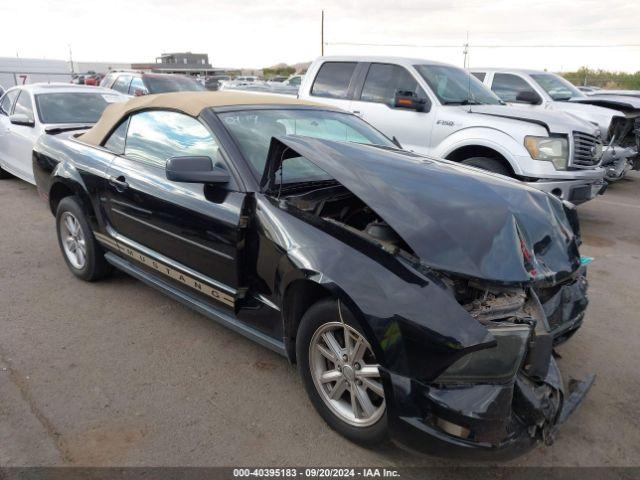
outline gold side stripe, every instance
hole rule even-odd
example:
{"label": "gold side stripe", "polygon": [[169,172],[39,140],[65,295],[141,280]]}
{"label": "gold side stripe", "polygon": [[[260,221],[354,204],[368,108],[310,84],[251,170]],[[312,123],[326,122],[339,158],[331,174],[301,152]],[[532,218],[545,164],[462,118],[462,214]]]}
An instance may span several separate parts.
{"label": "gold side stripe", "polygon": [[94,231],[95,238],[104,245],[118,251],[135,260],[175,280],[214,299],[232,307],[234,306],[234,297],[219,290],[205,283],[177,270],[163,263],[153,259],[134,249],[119,243],[112,238]]}

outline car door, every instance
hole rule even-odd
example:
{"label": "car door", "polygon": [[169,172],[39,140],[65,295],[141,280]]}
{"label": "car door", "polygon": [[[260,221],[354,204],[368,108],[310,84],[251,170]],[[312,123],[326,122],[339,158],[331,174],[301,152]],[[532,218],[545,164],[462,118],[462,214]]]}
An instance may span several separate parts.
{"label": "car door", "polygon": [[19,89],[12,89],[5,93],[0,102],[0,166],[7,167],[9,155],[9,147],[11,143],[10,135],[11,129],[11,124],[9,119],[16,99],[20,91]]}
{"label": "car door", "polygon": [[28,119],[32,123],[28,125],[14,124],[9,121],[5,131],[5,142],[3,146],[5,149],[6,155],[5,159],[7,170],[24,180],[35,185],[32,163],[32,154],[33,146],[39,135],[40,130],[36,123],[33,101],[31,93],[21,88],[14,106],[11,115],[22,115]]}
{"label": "car door", "polygon": [[347,110],[349,110],[351,105],[351,98],[355,84],[356,70],[359,63],[355,62],[328,61],[323,63],[320,67],[311,87],[310,92],[311,97],[318,97],[315,99],[319,102]]}
{"label": "car door", "polygon": [[178,112],[154,110],[133,114],[128,120],[128,125],[119,126],[127,130],[123,153],[115,156],[108,170],[108,181],[103,206],[109,227],[121,239],[133,246],[140,246],[148,260],[161,265],[153,272],[180,286],[193,287],[188,283],[184,285],[184,279],[203,278],[207,285],[215,285],[225,307],[232,308],[235,295],[240,283],[237,263],[242,233],[240,228],[245,194],[239,191],[233,181],[223,187],[167,181],[165,169],[166,159],[176,156],[209,156],[219,167],[226,168],[226,161],[215,137],[199,120]]}
{"label": "car door", "polygon": [[363,84],[355,89],[353,100],[350,107],[352,112],[358,115],[390,138],[396,138],[405,149],[422,153],[429,153],[430,138],[433,112],[427,111],[420,112],[404,108],[395,108],[394,103],[396,92],[411,92],[416,96],[427,101],[426,105],[430,105],[427,95],[411,72],[402,66],[394,64],[380,63],[371,63],[368,67]]}

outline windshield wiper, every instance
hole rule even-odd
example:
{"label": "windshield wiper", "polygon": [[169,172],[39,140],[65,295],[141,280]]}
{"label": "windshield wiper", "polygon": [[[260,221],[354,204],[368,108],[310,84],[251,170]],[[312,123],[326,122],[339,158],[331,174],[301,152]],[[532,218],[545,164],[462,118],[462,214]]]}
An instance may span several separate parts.
{"label": "windshield wiper", "polygon": [[93,125],[75,125],[77,126],[57,127],[53,127],[45,128],[45,133],[53,135],[58,134],[64,132],[70,131],[77,130],[89,129],[93,127]]}

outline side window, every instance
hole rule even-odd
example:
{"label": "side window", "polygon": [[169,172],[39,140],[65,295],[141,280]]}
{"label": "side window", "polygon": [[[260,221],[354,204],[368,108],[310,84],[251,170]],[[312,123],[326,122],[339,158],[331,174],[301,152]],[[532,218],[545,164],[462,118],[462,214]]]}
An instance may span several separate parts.
{"label": "side window", "polygon": [[10,115],[12,106],[20,90],[12,90],[5,94],[0,103],[0,112],[5,115]]}
{"label": "side window", "polygon": [[121,75],[116,80],[111,88],[122,93],[127,94],[132,77],[131,75]]}
{"label": "side window", "polygon": [[536,95],[538,94],[533,89],[524,79],[512,74],[508,74],[494,73],[493,82],[491,87],[492,91],[498,95],[504,102],[516,102],[517,95],[524,92],[530,92]]}
{"label": "side window", "polygon": [[142,94],[146,94],[149,92],[148,91],[143,82],[142,78],[138,77],[134,77],[131,82],[128,92],[131,95],[135,95],[135,94],[137,90],[141,91]]}
{"label": "side window", "polygon": [[18,97],[17,101],[15,105],[13,113],[26,115],[30,120],[34,120],[33,104],[29,93],[23,90]]}
{"label": "side window", "polygon": [[331,98],[346,99],[351,78],[357,65],[356,62],[326,62],[320,68],[311,90],[311,94],[315,96]]}
{"label": "side window", "polygon": [[370,67],[366,77],[360,99],[364,101],[386,104],[393,107],[395,95],[397,91],[410,91],[420,98],[426,98],[426,94],[418,84],[415,78],[403,67],[398,65],[384,64],[372,64]]}
{"label": "side window", "polygon": [[125,142],[129,120],[127,119],[120,124],[113,132],[103,146],[110,151],[119,155],[125,153]]}
{"label": "side window", "polygon": [[216,163],[222,162],[218,153],[219,145],[211,133],[197,120],[187,115],[175,112],[159,111],[148,111],[135,114],[130,117],[125,147],[125,156],[164,168],[167,159],[176,156],[208,156]]}
{"label": "side window", "polygon": [[484,72],[470,72],[471,74],[472,75],[482,82],[484,82],[486,75],[486,73]]}

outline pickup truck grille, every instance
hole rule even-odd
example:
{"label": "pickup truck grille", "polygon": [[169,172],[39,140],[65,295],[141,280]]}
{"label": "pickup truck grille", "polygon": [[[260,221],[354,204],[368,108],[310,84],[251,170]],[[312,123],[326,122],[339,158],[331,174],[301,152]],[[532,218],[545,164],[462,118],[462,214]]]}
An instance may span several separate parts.
{"label": "pickup truck grille", "polygon": [[582,132],[573,132],[574,153],[572,163],[575,167],[591,167],[595,166],[599,163],[601,155],[599,154],[601,151],[602,142],[599,135],[596,136]]}

